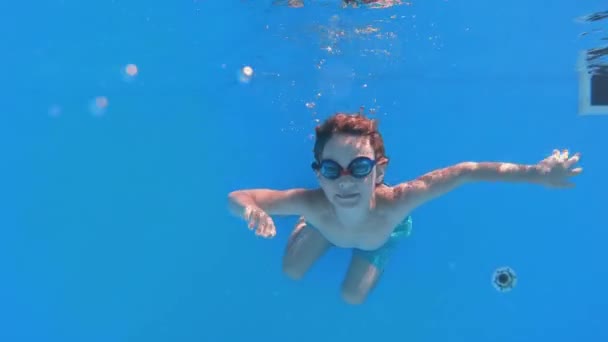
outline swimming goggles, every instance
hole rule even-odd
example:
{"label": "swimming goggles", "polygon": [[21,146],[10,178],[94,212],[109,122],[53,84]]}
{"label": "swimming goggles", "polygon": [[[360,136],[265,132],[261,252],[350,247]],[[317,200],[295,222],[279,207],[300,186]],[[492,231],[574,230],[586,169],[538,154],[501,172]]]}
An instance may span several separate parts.
{"label": "swimming goggles", "polygon": [[319,162],[313,162],[311,166],[313,169],[319,171],[323,177],[331,180],[335,180],[344,175],[350,175],[355,178],[363,178],[367,176],[372,172],[373,168],[376,164],[376,161],[366,157],[358,157],[351,161],[346,169],[343,169],[342,166],[335,161],[328,159],[323,160]]}

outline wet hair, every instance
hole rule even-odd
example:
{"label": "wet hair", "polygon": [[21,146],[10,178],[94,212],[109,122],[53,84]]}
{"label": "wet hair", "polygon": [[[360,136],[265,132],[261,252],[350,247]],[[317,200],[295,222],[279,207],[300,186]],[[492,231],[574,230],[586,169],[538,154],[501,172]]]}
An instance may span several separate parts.
{"label": "wet hair", "polygon": [[370,119],[359,113],[353,114],[338,112],[328,118],[321,124],[316,127],[316,136],[314,148],[314,157],[317,162],[321,161],[321,156],[325,146],[334,134],[343,134],[357,136],[369,136],[371,146],[374,150],[374,154],[376,159],[379,164],[388,163],[388,158],[385,153],[385,149],[383,139],[377,127],[377,120]]}

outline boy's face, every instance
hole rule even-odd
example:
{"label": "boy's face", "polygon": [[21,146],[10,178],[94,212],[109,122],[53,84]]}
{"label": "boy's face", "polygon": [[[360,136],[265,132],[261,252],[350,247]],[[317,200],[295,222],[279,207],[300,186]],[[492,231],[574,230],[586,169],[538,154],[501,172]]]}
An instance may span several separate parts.
{"label": "boy's face", "polygon": [[[330,202],[338,207],[347,208],[352,208],[362,206],[367,206],[374,192],[377,181],[378,174],[376,165],[370,174],[362,178],[356,178],[351,175],[343,175],[334,180],[327,179],[317,171],[317,175],[321,186]],[[362,157],[366,157],[375,160],[375,154],[372,146],[371,146],[369,137],[365,136],[358,136],[339,134],[335,134],[328,141],[325,146],[321,158],[323,160],[332,160],[336,162],[345,170],[355,158]]]}

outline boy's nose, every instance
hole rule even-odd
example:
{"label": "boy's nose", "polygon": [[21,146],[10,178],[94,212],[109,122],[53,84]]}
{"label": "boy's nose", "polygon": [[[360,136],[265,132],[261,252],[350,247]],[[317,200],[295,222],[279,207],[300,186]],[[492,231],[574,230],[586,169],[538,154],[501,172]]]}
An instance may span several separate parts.
{"label": "boy's nose", "polygon": [[338,184],[339,188],[342,190],[348,189],[353,187],[354,183],[354,182],[351,176],[342,176]]}

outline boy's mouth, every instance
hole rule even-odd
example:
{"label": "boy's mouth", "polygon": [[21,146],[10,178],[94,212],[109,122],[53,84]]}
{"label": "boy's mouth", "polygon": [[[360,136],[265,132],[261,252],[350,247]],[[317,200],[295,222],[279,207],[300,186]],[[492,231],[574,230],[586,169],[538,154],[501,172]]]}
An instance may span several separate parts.
{"label": "boy's mouth", "polygon": [[336,197],[343,199],[352,199],[358,197],[359,195],[358,193],[355,193],[351,194],[337,194]]}

